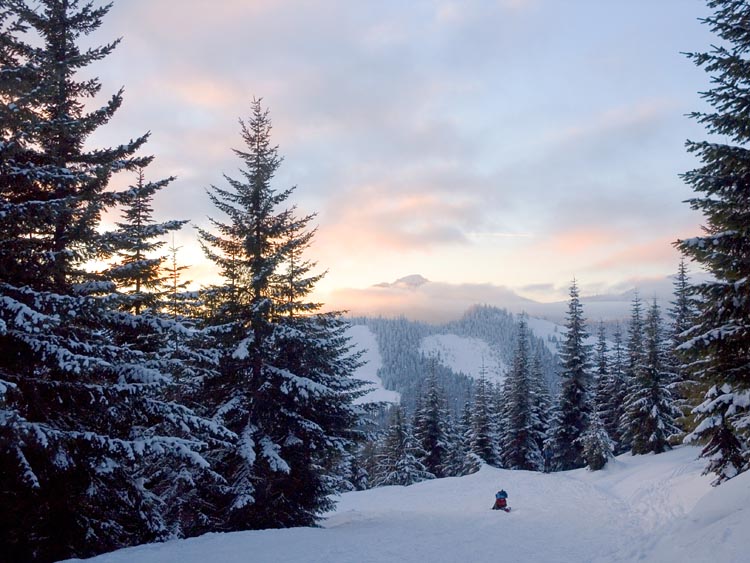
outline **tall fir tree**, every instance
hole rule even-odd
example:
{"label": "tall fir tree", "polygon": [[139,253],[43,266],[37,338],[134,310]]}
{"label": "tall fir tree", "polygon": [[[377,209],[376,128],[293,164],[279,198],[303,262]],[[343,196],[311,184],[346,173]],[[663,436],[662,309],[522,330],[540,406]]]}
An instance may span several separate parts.
{"label": "tall fir tree", "polygon": [[434,478],[434,475],[427,470],[420,460],[425,453],[419,446],[413,435],[412,430],[405,419],[401,406],[395,406],[392,410],[389,426],[379,453],[374,486],[381,486],[398,485],[407,486],[425,480]]}
{"label": "tall fir tree", "polygon": [[623,444],[621,422],[624,411],[625,399],[628,393],[628,381],[626,377],[626,356],[623,344],[621,325],[617,324],[613,336],[613,344],[608,369],[608,374],[605,382],[599,382],[603,392],[599,394],[598,410],[605,429],[613,444],[613,452],[616,456],[628,450]]}
{"label": "tall fir tree", "polygon": [[518,341],[512,369],[508,376],[508,384],[504,407],[506,423],[500,441],[501,447],[500,458],[502,466],[509,469],[542,470],[543,460],[540,445],[540,436],[536,434],[541,422],[537,419],[538,410],[534,408],[537,401],[536,390],[533,381],[532,366],[529,349],[527,323],[525,317],[521,316],[518,323]]}
{"label": "tall fir tree", "polygon": [[[542,363],[539,356],[536,355],[532,364],[531,382],[534,399],[532,403],[533,423],[533,432],[538,445],[539,451],[544,455],[550,429],[551,422],[554,417],[554,411],[555,405],[544,377]],[[547,460],[543,458],[543,466],[546,466]]]}
{"label": "tall fir tree", "polygon": [[557,471],[579,468],[584,466],[582,437],[589,425],[589,416],[590,412],[589,395],[591,379],[589,346],[584,343],[588,335],[577,285],[574,280],[570,289],[570,298],[566,322],[566,336],[560,351],[561,363],[561,381],[558,408],[551,432],[552,466]]}
{"label": "tall fir tree", "polygon": [[468,446],[464,472],[469,473],[478,470],[482,463],[495,466],[499,464],[498,459],[498,448],[493,403],[491,395],[491,387],[483,373],[475,383],[473,402],[471,406],[470,419],[465,438]]}
{"label": "tall fir tree", "polygon": [[14,561],[44,561],[87,556],[131,544],[167,538],[171,526],[155,486],[147,477],[154,462],[211,470],[200,452],[208,445],[200,436],[231,436],[227,432],[165,396],[172,379],[148,363],[153,357],[137,348],[117,346],[115,337],[130,329],[146,333],[162,330],[158,322],[112,308],[119,299],[113,284],[89,272],[88,264],[92,259],[107,260],[111,255],[107,237],[101,233],[101,214],[115,204],[119,195],[107,188],[113,174],[146,166],[151,158],[134,156],[146,141],[147,135],[111,148],[90,149],[90,137],[111,119],[122,103],[122,92],[115,93],[102,107],[88,112],[85,103],[101,92],[98,78],[78,78],[85,68],[110,54],[118,42],[82,50],[82,38],[96,30],[111,6],[73,0],[7,0],[0,5],[0,333],[0,503],[0,552]]}
{"label": "tall fir tree", "polygon": [[118,196],[118,202],[122,208],[122,220],[116,224],[117,228],[114,232],[108,234],[107,241],[115,251],[115,261],[106,272],[108,278],[113,280],[125,297],[122,308],[137,315],[149,309],[155,314],[161,307],[166,307],[171,288],[166,283],[165,272],[168,255],[154,255],[167,243],[164,236],[183,227],[188,221],[173,220],[162,222],[156,222],[153,217],[153,196],[173,181],[173,177],[154,182],[146,182],[144,168],[136,170],[136,182]]}
{"label": "tall fir tree", "polygon": [[240,120],[244,149],[234,151],[244,165],[239,180],[224,176],[229,188],[211,187],[210,199],[228,221],[212,220],[216,234],[200,228],[199,233],[206,255],[218,265],[225,283],[204,292],[209,306],[208,323],[219,340],[219,370],[205,381],[204,397],[213,414],[240,437],[235,446],[216,452],[217,465],[229,483],[219,494],[218,514],[224,515],[224,530],[316,524],[321,515],[334,506],[331,497],[339,484],[340,457],[350,455],[361,414],[353,402],[362,392],[362,384],[351,377],[359,362],[357,354],[352,352],[345,333],[346,325],[336,313],[317,313],[319,305],[306,302],[318,276],[308,274],[312,266],[299,259],[311,239],[307,226],[312,216],[297,217],[294,208],[281,209],[293,190],[276,191],[271,182],[281,162],[276,146],[271,143],[271,122],[259,99],[253,101],[249,121]]}
{"label": "tall fir tree", "polygon": [[593,386],[594,395],[597,405],[603,404],[606,399],[606,385],[610,378],[610,367],[609,352],[606,337],[606,330],[603,321],[600,321],[597,331],[597,340],[595,348],[595,368]]}
{"label": "tall fir tree", "polygon": [[447,476],[459,476],[474,472],[474,469],[466,471],[466,461],[468,453],[466,438],[470,424],[471,416],[471,403],[467,400],[459,416],[449,419],[448,434],[449,448],[445,472]]}
{"label": "tall fir tree", "polygon": [[679,263],[678,270],[673,282],[673,300],[668,314],[671,320],[671,351],[670,356],[671,368],[675,376],[673,384],[673,392],[678,402],[678,406],[683,414],[680,421],[682,425],[688,427],[691,423],[690,415],[692,410],[701,400],[701,387],[692,375],[689,354],[685,354],[681,351],[681,347],[688,339],[687,334],[697,318],[697,305],[694,298],[691,294],[691,286],[684,256]]}
{"label": "tall fir tree", "polygon": [[581,440],[583,448],[583,457],[588,468],[592,471],[601,470],[613,456],[614,444],[607,432],[601,416],[598,401],[594,398],[591,408],[591,414],[589,420],[589,425]]}
{"label": "tall fir tree", "polygon": [[623,420],[625,435],[633,454],[661,453],[670,448],[669,437],[679,431],[674,422],[679,413],[669,388],[672,380],[667,347],[665,343],[661,320],[660,310],[655,299],[647,315],[645,327],[645,348],[641,365],[636,372],[629,394],[626,399]]}
{"label": "tall fir tree", "polygon": [[[631,305],[631,315],[628,327],[625,349],[624,375],[625,399],[637,391],[637,378],[644,368],[644,332],[642,302],[638,290],[636,290]],[[630,427],[630,419],[625,415],[624,404],[620,419],[618,432],[619,436],[618,451],[631,451],[632,445]]]}
{"label": "tall fir tree", "polygon": [[424,452],[424,456],[421,460],[426,469],[438,478],[448,475],[448,460],[450,445],[448,414],[443,395],[438,387],[437,376],[433,363],[432,369],[426,383],[426,388],[420,401],[420,405],[415,414],[414,434],[418,444]]}
{"label": "tall fir tree", "polygon": [[710,0],[706,3],[714,12],[703,21],[722,42],[709,51],[688,54],[694,63],[711,74],[712,88],[701,94],[713,111],[692,113],[692,117],[705,126],[709,134],[720,136],[715,140],[686,143],[688,151],[698,156],[702,163],[700,167],[684,174],[683,178],[697,194],[688,202],[692,208],[704,214],[705,222],[702,236],[678,241],[679,250],[711,273],[711,280],[695,286],[694,292],[699,298],[699,313],[682,347],[693,355],[696,376],[706,391],[704,400],[695,410],[698,426],[690,437],[704,444],[702,455],[709,460],[707,471],[716,474],[715,482],[720,483],[750,468],[750,303],[750,180],[746,172],[750,163],[750,118],[747,113],[750,39],[746,24],[750,16],[750,4],[735,0]]}
{"label": "tall fir tree", "polygon": [[613,455],[614,444],[606,429],[605,419],[601,405],[606,405],[610,390],[610,384],[613,380],[610,363],[605,327],[603,321],[600,321],[597,332],[597,341],[595,349],[595,371],[591,396],[591,414],[588,427],[582,439],[585,461],[588,468],[593,471],[602,469]]}

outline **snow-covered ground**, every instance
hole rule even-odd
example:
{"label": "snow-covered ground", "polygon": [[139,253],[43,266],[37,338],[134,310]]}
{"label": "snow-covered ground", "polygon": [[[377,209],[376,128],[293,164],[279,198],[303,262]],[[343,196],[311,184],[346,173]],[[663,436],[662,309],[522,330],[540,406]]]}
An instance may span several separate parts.
{"label": "snow-covered ground", "polygon": [[548,320],[531,317],[527,317],[526,321],[529,329],[533,334],[544,341],[548,349],[555,354],[558,353],[558,343],[563,341],[565,333],[565,328],[555,323]]}
{"label": "snow-covered ground", "polygon": [[377,373],[382,366],[382,359],[380,354],[376,335],[366,325],[355,325],[350,327],[347,333],[355,350],[364,350],[361,360],[365,363],[352,374],[354,378],[369,382],[373,388],[368,394],[358,399],[357,403],[385,401],[383,402],[400,403],[400,393],[385,389],[381,380]]}
{"label": "snow-covered ground", "polygon": [[[409,487],[387,487],[343,495],[335,512],[317,529],[305,528],[206,535],[198,538],[131,548],[94,558],[91,563],[275,563],[427,563],[496,563],[500,561],[555,563],[605,562],[700,563],[745,563],[750,549],[750,471],[716,488],[710,488],[710,478],[700,475],[705,462],[696,460],[698,448],[682,447],[662,455],[621,456],[601,472],[581,470],[551,474],[502,470],[486,467],[474,475],[423,482]],[[490,510],[496,489],[503,487],[509,492],[510,514]]]}
{"label": "snow-covered ground", "polygon": [[483,368],[489,381],[504,381],[507,369],[505,364],[484,340],[475,338],[463,337],[453,334],[437,334],[424,337],[420,344],[420,352],[427,356],[435,356],[439,362],[457,373],[461,372],[470,377],[479,378]]}

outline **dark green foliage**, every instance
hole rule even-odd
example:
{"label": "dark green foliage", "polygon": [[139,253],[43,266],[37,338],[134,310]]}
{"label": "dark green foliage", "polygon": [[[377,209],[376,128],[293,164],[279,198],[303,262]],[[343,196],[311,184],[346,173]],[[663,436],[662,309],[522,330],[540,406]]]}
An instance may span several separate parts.
{"label": "dark green foliage", "polygon": [[679,431],[674,422],[679,414],[669,388],[673,377],[669,370],[669,356],[662,331],[659,307],[655,300],[646,318],[645,335],[645,346],[642,362],[635,374],[628,397],[626,399],[623,423],[626,439],[631,445],[632,454],[661,453],[670,448],[669,437]]}
{"label": "dark green foliage", "polygon": [[[630,321],[628,325],[626,348],[626,356],[624,364],[623,376],[625,393],[622,397],[624,401],[638,390],[637,380],[638,374],[644,370],[644,345],[642,303],[637,290],[632,301]],[[619,436],[617,451],[628,451],[632,449],[632,445],[629,419],[625,414],[623,402],[622,411],[620,416],[618,432]]]}
{"label": "dark green foliage", "polygon": [[551,432],[550,445],[553,451],[552,458],[552,467],[558,471],[579,468],[585,464],[581,439],[589,425],[590,406],[589,401],[589,389],[591,382],[589,350],[585,342],[587,335],[578,289],[575,280],[570,289],[570,298],[566,324],[566,336],[560,353],[562,366],[560,392],[558,408]]}
{"label": "dark green foliage", "polygon": [[587,467],[593,471],[601,470],[613,456],[613,449],[614,445],[606,430],[598,408],[598,404],[594,402],[588,428],[581,440],[583,447],[583,454]]}
{"label": "dark green foliage", "polygon": [[439,478],[448,475],[448,459],[450,447],[449,426],[449,417],[442,392],[438,386],[436,375],[434,369],[428,377],[426,391],[415,414],[414,435],[418,445],[425,452],[421,460],[427,471]]}
{"label": "dark green foliage", "polygon": [[467,465],[475,468],[478,461],[495,466],[499,465],[499,455],[492,397],[492,388],[482,375],[476,382],[474,396],[470,414],[470,420],[465,437],[468,451],[467,456]]}
{"label": "dark green foliage", "polygon": [[109,148],[89,149],[90,136],[111,119],[123,101],[119,91],[100,108],[87,113],[84,103],[100,92],[98,79],[78,79],[79,72],[108,55],[118,43],[81,50],[81,39],[98,28],[109,7],[73,0],[8,0],[0,4],[0,328],[0,518],[0,553],[14,561],[49,561],[75,556],[88,556],[122,546],[165,538],[172,527],[148,468],[160,463],[187,467],[204,477],[211,472],[201,453],[211,440],[229,435],[168,397],[175,382],[153,362],[153,354],[140,348],[117,346],[117,341],[127,330],[147,335],[165,330],[159,320],[116,310],[120,298],[112,284],[86,268],[90,260],[111,258],[109,239],[100,232],[101,214],[118,203],[119,195],[107,189],[113,174],[145,167],[151,158],[134,156],[147,136]]}
{"label": "dark green foliage", "polygon": [[708,134],[719,137],[710,141],[688,142],[687,149],[701,160],[701,166],[684,174],[683,178],[696,192],[689,205],[704,215],[703,235],[677,242],[681,252],[711,273],[711,280],[695,286],[691,293],[698,298],[699,312],[691,329],[682,333],[684,341],[679,348],[690,358],[690,368],[706,393],[703,402],[695,408],[697,428],[689,438],[704,443],[703,456],[710,460],[706,471],[716,473],[716,483],[720,483],[750,468],[750,176],[750,150],[747,146],[750,136],[750,117],[748,111],[750,72],[750,36],[747,31],[750,9],[748,2],[733,0],[711,0],[706,3],[714,12],[703,21],[720,40],[707,52],[689,53],[689,58],[711,75],[711,88],[701,95],[712,109],[706,112],[695,112],[691,116],[705,126]]}
{"label": "dark green foliage", "polygon": [[227,217],[227,222],[212,220],[216,233],[198,230],[207,256],[219,266],[225,284],[205,290],[204,298],[209,307],[207,322],[218,342],[219,368],[204,381],[203,400],[211,414],[239,436],[237,443],[212,454],[217,467],[228,483],[216,492],[218,516],[224,530],[314,525],[322,514],[334,506],[330,496],[342,487],[338,471],[355,438],[361,412],[351,403],[362,394],[361,384],[350,377],[358,364],[358,355],[351,352],[345,332],[347,326],[338,315],[317,313],[320,306],[305,299],[320,276],[308,274],[313,266],[301,257],[312,236],[307,226],[313,216],[297,218],[294,208],[280,209],[293,190],[275,191],[271,182],[282,160],[271,143],[269,114],[255,99],[249,121],[240,121],[245,149],[234,151],[243,163],[240,180],[225,176],[228,188],[211,187],[210,196],[215,206]]}
{"label": "dark green foliage", "polygon": [[605,430],[613,443],[613,452],[618,455],[627,451],[622,442],[622,434],[621,421],[623,416],[625,400],[628,392],[628,387],[625,372],[625,354],[622,341],[622,332],[618,323],[615,329],[613,345],[607,368],[607,375],[605,379],[598,382],[598,403],[599,413]]}
{"label": "dark green foliage", "polygon": [[670,329],[671,335],[671,352],[669,357],[670,367],[674,375],[672,390],[676,400],[676,404],[683,414],[680,421],[682,426],[691,425],[691,411],[701,400],[702,395],[700,383],[693,375],[690,363],[690,355],[681,353],[680,348],[687,341],[689,332],[697,317],[697,304],[691,293],[691,287],[684,257],[680,262],[673,284],[674,289],[672,307],[669,311],[669,315],[672,321]]}
{"label": "dark green foliage", "polygon": [[122,208],[122,221],[117,223],[117,230],[107,235],[107,242],[115,252],[115,262],[106,272],[107,277],[115,282],[124,296],[121,309],[137,314],[149,310],[154,313],[166,307],[172,288],[168,285],[164,275],[167,256],[154,256],[166,243],[163,237],[173,231],[180,229],[187,221],[170,221],[158,223],[153,220],[152,200],[155,194],[169,184],[175,178],[169,178],[155,182],[146,182],[144,169],[138,169],[136,182],[117,197]]}
{"label": "dark green foliage", "polygon": [[501,406],[504,422],[500,440],[501,447],[500,460],[503,467],[510,469],[541,470],[544,465],[540,446],[544,439],[544,430],[538,417],[540,413],[538,406],[537,388],[535,384],[529,352],[526,321],[523,315],[519,320],[519,329],[518,344],[512,369],[508,377],[503,402]]}
{"label": "dark green foliage", "polygon": [[392,410],[390,423],[378,456],[374,486],[400,485],[404,486],[435,477],[425,467],[420,460],[425,454],[416,441],[409,426],[404,417],[401,407],[395,406]]}

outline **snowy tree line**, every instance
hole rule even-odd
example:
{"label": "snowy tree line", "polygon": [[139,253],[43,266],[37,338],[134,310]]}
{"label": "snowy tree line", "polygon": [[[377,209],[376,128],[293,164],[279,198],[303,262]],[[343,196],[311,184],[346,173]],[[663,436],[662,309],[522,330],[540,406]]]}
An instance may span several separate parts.
{"label": "snowy tree line", "polygon": [[[363,409],[353,403],[365,391],[351,376],[360,361],[344,333],[348,325],[336,313],[324,313],[308,297],[320,276],[304,255],[313,238],[312,216],[302,215],[288,202],[293,190],[275,190],[272,180],[282,160],[271,140],[269,113],[255,99],[248,119],[240,121],[243,147],[234,151],[243,168],[208,191],[218,217],[198,235],[206,255],[219,268],[222,282],[195,292],[184,292],[186,279],[175,248],[164,249],[165,237],[184,225],[184,220],[155,221],[152,199],[174,179],[147,180],[151,156],[139,156],[148,134],[109,148],[90,148],[90,137],[112,118],[123,101],[121,90],[92,112],[85,105],[101,91],[98,79],[78,77],[92,63],[107,57],[118,44],[81,48],[85,37],[98,28],[111,6],[76,0],[7,0],[0,3],[0,457],[0,559],[16,561],[48,561],[87,556],[129,545],[210,532],[315,524],[333,505],[331,494],[350,487],[353,447],[362,435]],[[133,184],[123,190],[112,189],[111,180],[116,174],[129,174]],[[104,228],[102,214],[119,209],[120,219],[111,231]]]}
{"label": "snowy tree line", "polygon": [[[379,353],[383,363],[377,373],[386,388],[400,393],[402,407],[409,412],[413,412],[423,391],[426,373],[434,373],[447,401],[447,406],[452,415],[459,414],[471,395],[475,374],[457,373],[421,349],[423,338],[433,335],[448,334],[466,338],[478,339],[488,344],[491,351],[508,364],[512,362],[519,331],[519,325],[514,315],[506,310],[486,305],[476,305],[468,309],[460,318],[441,325],[435,325],[403,318],[355,317],[349,319],[352,324],[365,325],[376,335]],[[538,359],[546,384],[554,390],[557,383],[557,357],[536,334],[528,333],[528,340],[531,354]]]}
{"label": "snowy tree line", "polygon": [[668,327],[655,300],[645,314],[639,295],[635,295],[626,339],[617,327],[612,345],[607,341],[603,323],[599,323],[596,347],[586,344],[588,332],[576,283],[572,285],[566,326],[560,351],[559,394],[553,398],[544,378],[539,359],[531,350],[529,329],[523,314],[518,320],[516,345],[512,365],[503,384],[491,384],[482,376],[475,382],[472,397],[458,417],[448,409],[444,390],[439,387],[434,371],[430,373],[410,418],[401,407],[394,407],[390,423],[376,441],[361,447],[359,464],[361,473],[360,485],[408,484],[428,478],[462,475],[476,471],[484,463],[503,468],[542,471],[558,471],[580,468],[601,469],[613,455],[630,451],[634,454],[661,453],[680,441],[695,386],[676,354],[685,326],[695,318],[696,308],[690,298],[686,268],[682,262],[675,283],[675,297]]}
{"label": "snowy tree line", "polygon": [[[696,193],[688,202],[691,208],[704,214],[703,234],[675,242],[684,257],[702,267],[711,276],[706,282],[690,285],[686,265],[682,261],[675,282],[675,297],[670,311],[671,323],[666,328],[657,302],[645,306],[636,295],[626,335],[617,329],[611,351],[601,328],[595,352],[584,344],[587,331],[576,285],[571,288],[566,337],[562,344],[560,390],[543,448],[553,470],[564,470],[587,465],[593,469],[601,467],[614,452],[658,453],[681,440],[702,445],[702,456],[709,461],[705,472],[714,474],[717,485],[750,469],[750,196],[750,149],[750,120],[748,116],[750,69],[750,39],[746,24],[750,19],[750,4],[736,0],[706,0],[712,14],[702,20],[720,40],[706,52],[687,53],[688,58],[711,74],[711,88],[701,94],[710,109],[690,115],[705,127],[712,139],[687,142],[688,151],[697,155],[702,165],[682,175]],[[525,460],[537,459],[533,440],[507,441],[511,414],[526,409],[523,435],[530,435],[533,408],[510,402],[502,407],[503,417],[496,421],[487,413],[480,384],[473,404],[461,421],[467,429],[470,422],[487,421],[485,428],[494,431],[494,447],[472,435],[472,448],[483,445],[475,454],[486,463],[498,463],[496,446],[510,447],[506,460],[522,452],[533,452]],[[508,382],[524,372],[521,349]],[[414,456],[423,465],[430,451]],[[387,449],[380,447],[381,458]]]}

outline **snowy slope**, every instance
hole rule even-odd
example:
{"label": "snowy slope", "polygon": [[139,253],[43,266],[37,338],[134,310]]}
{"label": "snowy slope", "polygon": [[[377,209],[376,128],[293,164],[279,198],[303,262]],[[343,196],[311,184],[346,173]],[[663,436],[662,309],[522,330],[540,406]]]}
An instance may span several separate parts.
{"label": "snowy slope", "polygon": [[463,337],[453,334],[435,334],[423,338],[420,344],[420,352],[427,356],[435,356],[439,362],[457,373],[461,372],[470,377],[478,378],[484,367],[488,380],[502,382],[505,378],[507,367],[497,353],[493,351],[486,341],[476,338]]}
{"label": "snowy slope", "polygon": [[[603,471],[593,473],[582,470],[553,474],[501,470],[487,467],[471,476],[428,481],[408,487],[388,487],[342,495],[338,508],[319,529],[286,529],[210,535],[192,539],[126,549],[90,560],[95,563],[270,563],[274,562],[295,563],[452,563],[459,561],[478,563],[503,561],[573,563],[585,562],[738,563],[746,561],[750,543],[750,474],[745,474],[712,490],[709,478],[700,475],[705,462],[696,460],[697,448],[685,447],[657,456],[621,456]],[[502,486],[510,493],[511,514],[489,510],[496,490]]]}
{"label": "snowy slope", "polygon": [[380,378],[377,373],[382,366],[382,360],[380,355],[376,335],[365,325],[355,325],[350,327],[347,333],[355,350],[364,350],[361,360],[365,363],[354,372],[353,377],[371,383],[372,390],[366,395],[358,399],[357,403],[384,401],[394,403],[400,403],[400,393],[385,389]]}
{"label": "snowy slope", "polygon": [[564,339],[565,329],[564,327],[548,320],[531,317],[527,317],[526,321],[529,329],[534,335],[543,340],[550,351],[556,354],[558,353],[558,343]]}

